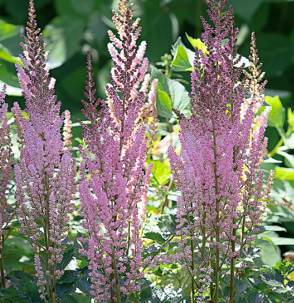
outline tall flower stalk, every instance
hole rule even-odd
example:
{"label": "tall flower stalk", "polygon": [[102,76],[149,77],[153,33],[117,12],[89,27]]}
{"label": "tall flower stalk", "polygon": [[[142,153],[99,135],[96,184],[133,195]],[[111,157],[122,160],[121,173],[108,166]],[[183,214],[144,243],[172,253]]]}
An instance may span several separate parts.
{"label": "tall flower stalk", "polygon": [[[204,30],[202,37],[208,52],[207,54],[196,48],[195,53],[194,70],[191,75],[191,116],[187,119],[181,115],[181,126],[180,141],[182,145],[181,158],[170,146],[169,155],[177,186],[182,195],[178,200],[177,216],[178,228],[177,233],[180,253],[174,257],[183,261],[185,269],[191,277],[191,302],[203,302],[205,298],[204,294],[209,288],[211,301],[219,302],[220,279],[226,275],[230,277],[230,302],[234,302],[234,283],[236,276],[236,261],[242,267],[246,266],[241,257],[241,253],[255,238],[253,233],[258,231],[257,225],[261,223],[261,217],[265,209],[273,177],[272,171],[267,186],[263,188],[263,171],[259,171],[259,165],[266,152],[266,141],[264,135],[269,110],[265,110],[258,118],[256,114],[263,102],[263,92],[264,84],[258,84],[263,76],[259,70],[257,53],[253,35],[250,75],[241,80],[243,67],[236,67],[242,58],[237,55],[236,45],[238,29],[234,29],[234,24],[232,6],[227,12],[221,13],[227,4],[226,0],[216,2],[209,0],[208,14],[214,26],[212,26],[202,18]],[[242,231],[241,236],[237,236],[237,231],[240,227]],[[251,98],[247,99],[247,94],[251,94]]]}
{"label": "tall flower stalk", "polygon": [[[56,281],[63,275],[63,271],[57,269],[57,265],[62,261],[62,254],[65,248],[61,241],[66,237],[68,228],[67,224],[69,220],[68,214],[73,212],[73,202],[75,190],[75,178],[76,174],[75,163],[67,146],[68,133],[66,137],[66,143],[62,142],[61,132],[64,116],[59,115],[61,103],[56,101],[57,97],[54,93],[55,80],[49,76],[49,68],[46,62],[45,45],[36,23],[36,18],[33,0],[30,0],[29,9],[29,20],[26,25],[27,37],[23,37],[25,44],[21,43],[25,56],[20,55],[23,66],[16,64],[20,84],[23,90],[23,95],[26,101],[26,109],[29,119],[22,119],[24,146],[21,150],[20,164],[15,166],[16,182],[16,198],[20,206],[18,212],[21,228],[19,232],[26,234],[35,254],[35,264],[40,296],[46,302],[57,303],[56,292]],[[42,262],[45,267],[45,273],[42,268]],[[66,122],[69,119],[67,114]]]}
{"label": "tall flower stalk", "polygon": [[[90,52],[88,56],[86,91],[85,96],[89,102],[82,100],[84,106],[83,113],[86,119],[91,121],[90,126],[82,123],[83,131],[83,136],[89,155],[81,146],[80,151],[84,160],[81,164],[81,183],[79,189],[84,220],[83,227],[88,231],[89,239],[84,238],[80,240],[85,243],[89,246],[81,249],[81,253],[87,256],[90,262],[92,290],[95,302],[122,302],[122,298],[126,297],[126,303],[130,295],[137,292],[140,288],[138,281],[143,277],[144,273],[140,271],[144,264],[142,258],[142,241],[140,237],[140,223],[144,218],[146,198],[151,170],[151,164],[144,175],[144,165],[148,139],[145,135],[146,129],[142,120],[149,116],[153,122],[156,118],[155,101],[155,94],[157,79],[153,81],[149,95],[147,97],[150,75],[146,73],[148,66],[148,60],[144,56],[146,45],[144,40],[136,51],[136,42],[142,29],[138,25],[140,19],[133,20],[133,7],[127,0],[122,0],[119,4],[119,13],[113,11],[113,18],[118,34],[118,38],[109,30],[109,35],[112,42],[108,44],[109,51],[112,57],[114,66],[111,70],[111,84],[106,84],[107,101],[94,98],[95,93]],[[154,122],[150,129],[154,132]]]}
{"label": "tall flower stalk", "polygon": [[8,119],[7,115],[8,105],[4,100],[6,87],[4,86],[0,94],[0,265],[1,283],[1,287],[6,287],[4,264],[3,248],[4,242],[6,238],[7,230],[12,219],[15,215],[15,209],[16,205],[12,206],[7,203],[9,191],[9,185],[11,177],[12,161],[12,144],[10,134],[10,126],[8,123]]}

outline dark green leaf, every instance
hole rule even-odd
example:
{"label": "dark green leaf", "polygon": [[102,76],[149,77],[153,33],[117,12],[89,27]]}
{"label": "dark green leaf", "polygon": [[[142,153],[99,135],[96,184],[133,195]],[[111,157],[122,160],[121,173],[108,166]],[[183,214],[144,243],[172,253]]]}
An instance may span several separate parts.
{"label": "dark green leaf", "polygon": [[145,233],[143,237],[143,238],[153,240],[161,244],[165,243],[165,241],[161,234],[153,232],[147,232],[149,233]]}
{"label": "dark green leaf", "polygon": [[234,12],[235,13],[244,19],[244,20],[249,21],[251,20],[251,18],[257,10],[262,2],[262,0],[248,0],[244,1],[234,0],[229,0],[228,3],[228,4],[233,6]]}

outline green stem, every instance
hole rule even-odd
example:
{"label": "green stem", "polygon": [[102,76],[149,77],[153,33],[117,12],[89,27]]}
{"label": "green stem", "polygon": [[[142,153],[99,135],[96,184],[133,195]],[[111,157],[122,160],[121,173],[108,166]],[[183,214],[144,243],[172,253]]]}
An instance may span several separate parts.
{"label": "green stem", "polygon": [[[191,302],[194,303],[195,299],[195,289],[194,282],[194,278],[192,275],[191,279],[192,277],[191,292]],[[191,245],[192,259],[191,270],[192,268],[192,273],[193,275],[194,267],[194,244],[191,238]]]}
{"label": "green stem", "polygon": [[4,239],[4,235],[1,235],[2,241],[0,251],[1,257],[1,261],[0,265],[1,269],[1,287],[6,287],[5,275],[4,266],[4,260],[3,251]]}
{"label": "green stem", "polygon": [[[235,259],[234,256],[231,260],[230,269],[230,303],[234,303],[235,287],[234,280],[235,282]],[[232,247],[232,251],[234,254],[235,250],[236,241],[234,240],[231,241]],[[237,238],[236,237],[236,229],[233,229],[233,237]],[[236,224],[236,218],[233,218],[233,224]]]}
{"label": "green stem", "polygon": [[279,147],[283,144],[284,140],[285,139],[281,138],[275,147],[272,151],[268,153],[268,157],[273,157],[276,153]]}
{"label": "green stem", "polygon": [[116,293],[117,301],[115,302],[120,303],[121,303],[120,287],[119,282],[119,277],[117,268],[115,252],[115,248],[113,246],[112,249],[112,261],[114,273],[114,275],[116,286]]}

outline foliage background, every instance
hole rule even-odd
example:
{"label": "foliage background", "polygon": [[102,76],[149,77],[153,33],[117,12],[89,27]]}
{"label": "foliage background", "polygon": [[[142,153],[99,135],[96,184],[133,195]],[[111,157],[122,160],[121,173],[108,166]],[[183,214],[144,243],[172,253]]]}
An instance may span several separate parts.
{"label": "foliage background", "polygon": [[[111,63],[107,48],[108,39],[107,30],[113,27],[111,9],[117,8],[117,0],[35,0],[38,26],[42,28],[49,55],[51,74],[56,80],[56,92],[58,100],[62,101],[62,110],[69,109],[72,114],[72,121],[76,122],[76,118],[82,118],[80,101],[83,97],[86,68],[86,51],[90,49],[93,55],[95,78],[99,97],[105,97],[104,87],[109,80],[109,74]],[[245,57],[249,57],[250,35],[252,31],[256,32],[258,51],[268,82],[265,94],[269,96],[278,95],[284,107],[294,109],[294,88],[292,84],[294,79],[294,11],[294,0],[229,0],[228,4],[233,4],[236,25],[241,30],[237,41],[240,46],[239,53]],[[204,0],[134,0],[136,16],[140,16],[142,29],[141,40],[147,40],[147,50],[146,55],[154,66],[159,61],[162,55],[171,51],[171,46],[180,35],[184,43],[189,46],[185,33],[194,38],[200,38],[202,29],[200,18],[201,15],[208,19],[206,11],[207,5]],[[19,45],[27,19],[28,0],[0,0],[0,62],[2,66],[0,70],[0,86],[4,83],[9,85],[8,96],[6,100],[10,106],[17,100],[24,110],[24,100],[21,95],[14,65],[18,60],[16,56],[23,51]],[[276,192],[284,191],[286,196],[290,198],[293,207],[294,195],[294,165],[291,175],[277,181]],[[284,225],[288,232],[279,232],[283,237],[294,238],[293,217],[282,216],[275,220]],[[281,138],[275,127],[269,127],[265,135],[269,138],[269,152],[273,149]],[[294,249],[294,245],[281,245],[282,253]],[[74,137],[81,137],[80,128],[74,127]],[[189,81],[189,71],[181,74],[185,80]],[[283,156],[275,154],[274,158],[284,161]],[[289,149],[288,154],[294,154],[293,149]],[[282,108],[278,115],[285,115]],[[285,121],[285,130],[289,127]],[[288,165],[281,162],[280,166]],[[78,140],[73,143],[78,146]],[[160,120],[165,122],[165,117]]]}

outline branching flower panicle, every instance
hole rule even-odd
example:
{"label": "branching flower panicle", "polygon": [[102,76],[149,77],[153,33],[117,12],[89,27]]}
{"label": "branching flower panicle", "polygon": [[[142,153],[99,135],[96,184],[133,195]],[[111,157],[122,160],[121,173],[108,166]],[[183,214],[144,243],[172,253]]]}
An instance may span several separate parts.
{"label": "branching flower panicle", "polygon": [[6,86],[4,86],[0,94],[0,257],[0,261],[1,287],[7,287],[7,282],[5,281],[5,277],[3,255],[3,246],[5,239],[5,234],[7,233],[7,229],[11,221],[14,217],[17,204],[13,206],[7,203],[9,192],[9,187],[11,176],[11,171],[13,162],[12,159],[13,156],[12,151],[12,143],[10,135],[10,126],[8,123],[7,110],[8,112],[8,104],[4,101],[5,96]]}
{"label": "branching flower panicle", "polygon": [[[138,291],[140,287],[137,282],[145,274],[140,271],[143,264],[141,255],[142,251],[142,241],[140,237],[140,221],[144,215],[148,188],[151,171],[151,164],[144,175],[143,167],[146,158],[147,138],[145,134],[146,130],[142,116],[152,118],[154,123],[156,118],[155,95],[157,80],[153,81],[147,103],[145,103],[150,77],[146,72],[148,67],[148,60],[144,56],[146,45],[144,40],[136,51],[136,42],[142,29],[138,25],[139,19],[133,22],[133,7],[126,0],[122,0],[119,4],[119,13],[113,11],[113,19],[120,37],[115,36],[113,32],[109,31],[109,35],[112,42],[108,44],[108,48],[113,60],[114,66],[111,70],[111,84],[106,84],[107,102],[94,97],[95,93],[90,52],[88,56],[86,91],[85,95],[89,102],[82,100],[84,106],[83,113],[86,119],[91,120],[91,125],[82,124],[83,130],[83,137],[89,152],[94,156],[94,160],[86,154],[85,149],[79,148],[84,161],[81,165],[81,176],[82,180],[79,189],[84,220],[83,227],[88,230],[90,240],[81,239],[82,242],[89,244],[88,248],[80,251],[90,259],[92,290],[96,302],[121,302],[122,296],[128,296]],[[141,205],[140,212],[137,204]]]}
{"label": "branching flower panicle", "polygon": [[[56,101],[57,97],[54,93],[54,86],[55,80],[49,76],[49,68],[46,62],[45,45],[36,23],[36,18],[33,0],[31,0],[29,8],[29,20],[27,24],[27,37],[23,37],[25,44],[21,43],[26,57],[20,56],[23,66],[16,64],[20,84],[23,90],[23,95],[26,101],[26,109],[29,119],[22,119],[21,123],[23,131],[24,145],[21,151],[20,163],[15,168],[17,189],[16,198],[20,206],[18,211],[21,227],[19,231],[26,234],[35,252],[35,260],[39,289],[41,298],[46,301],[48,297],[51,302],[55,302],[55,283],[62,275],[64,271],[56,269],[56,265],[62,261],[62,254],[65,248],[61,241],[66,237],[68,228],[67,224],[69,219],[68,214],[73,212],[73,200],[76,187],[75,182],[76,171],[75,164],[68,149],[64,151],[64,143],[61,137],[61,129],[64,115],[59,115],[61,103]],[[46,270],[44,275],[41,271],[41,262],[45,263]],[[69,138],[68,134],[65,139]]]}
{"label": "branching flower panicle", "polygon": [[[234,289],[235,261],[239,258],[241,250],[256,238],[251,234],[258,231],[257,225],[261,223],[261,217],[263,210],[263,197],[268,195],[273,176],[272,172],[267,188],[263,190],[263,171],[259,171],[260,160],[264,155],[264,134],[268,111],[257,118],[253,117],[257,112],[256,107],[263,102],[263,92],[264,84],[258,85],[262,77],[259,71],[260,65],[256,67],[258,59],[256,51],[252,49],[251,68],[254,77],[241,79],[243,67],[236,67],[242,57],[237,55],[236,45],[238,29],[234,28],[233,12],[231,6],[226,12],[222,13],[227,4],[226,0],[216,2],[209,0],[208,15],[213,23],[213,27],[202,18],[204,30],[202,37],[207,49],[207,55],[196,47],[195,52],[194,70],[191,74],[191,116],[187,119],[182,116],[180,139],[182,146],[181,158],[170,146],[169,151],[170,160],[177,186],[181,193],[178,203],[177,213],[179,250],[183,251],[178,258],[184,261],[184,267],[191,276],[192,282],[191,299],[201,303],[204,299],[203,293],[210,287],[212,300],[218,302],[219,283],[223,265],[227,264],[231,269],[231,289]],[[254,122],[260,121],[258,130],[253,132]],[[214,281],[204,272],[214,272]],[[242,234],[238,238],[236,231],[241,226]],[[245,97],[250,93],[252,97],[248,102]],[[234,297],[234,293],[230,293],[231,303]],[[246,107],[246,111],[241,112],[242,107]]]}

